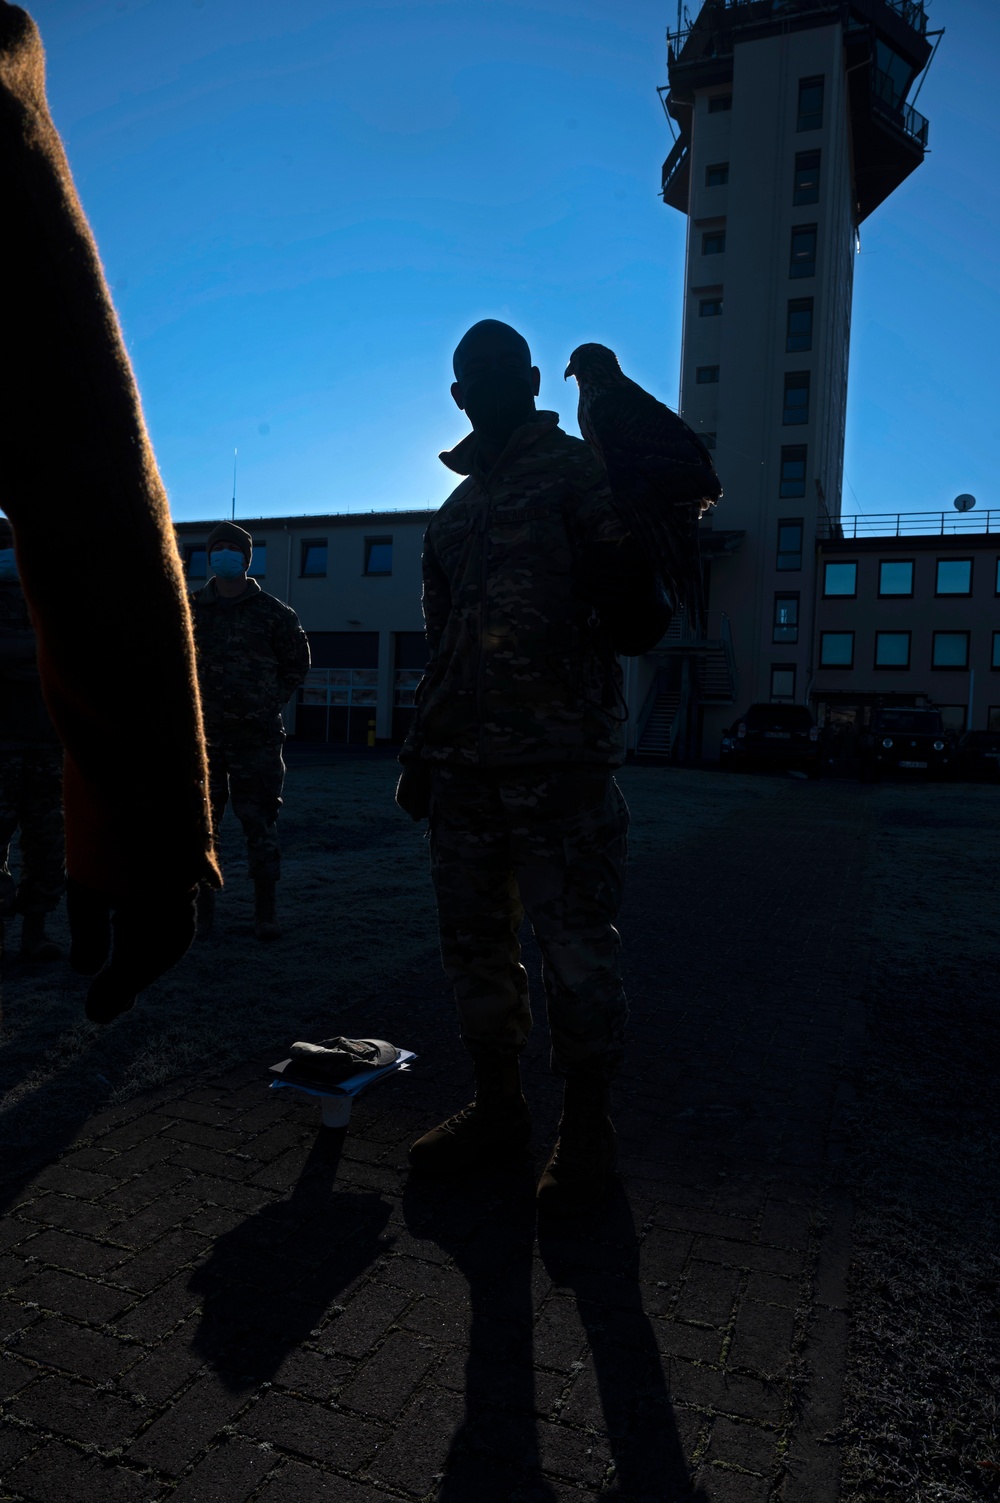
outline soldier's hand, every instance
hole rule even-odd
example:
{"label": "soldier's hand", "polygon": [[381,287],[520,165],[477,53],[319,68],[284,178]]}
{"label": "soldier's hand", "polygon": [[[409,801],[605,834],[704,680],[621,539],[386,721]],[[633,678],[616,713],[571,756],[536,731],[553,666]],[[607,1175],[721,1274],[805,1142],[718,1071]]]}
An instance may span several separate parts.
{"label": "soldier's hand", "polygon": [[87,995],[86,1016],[94,1022],[107,1023],[132,1007],[138,993],[174,965],[188,951],[195,934],[195,891],[137,892],[114,902],[71,880],[67,884],[67,908],[71,934],[70,964],[80,973],[95,976]]}
{"label": "soldier's hand", "polygon": [[432,773],[431,767],[425,763],[409,763],[404,766],[397,784],[395,799],[397,805],[415,821],[423,820],[429,813]]}

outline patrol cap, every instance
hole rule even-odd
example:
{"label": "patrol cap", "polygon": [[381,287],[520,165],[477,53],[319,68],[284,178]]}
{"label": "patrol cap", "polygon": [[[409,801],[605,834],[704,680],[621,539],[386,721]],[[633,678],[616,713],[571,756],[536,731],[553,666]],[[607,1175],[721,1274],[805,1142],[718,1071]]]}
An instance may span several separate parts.
{"label": "patrol cap", "polygon": [[216,525],[209,534],[206,545],[207,554],[210,558],[213,548],[224,545],[232,547],[241,552],[249,565],[252,554],[252,539],[249,533],[231,521],[223,521]]}
{"label": "patrol cap", "polygon": [[453,368],[456,379],[461,381],[466,361],[486,349],[491,353],[509,352],[519,358],[526,371],[531,369],[531,357],[529,345],[522,335],[511,326],[499,320],[485,319],[472,326],[461,339],[453,355]]}

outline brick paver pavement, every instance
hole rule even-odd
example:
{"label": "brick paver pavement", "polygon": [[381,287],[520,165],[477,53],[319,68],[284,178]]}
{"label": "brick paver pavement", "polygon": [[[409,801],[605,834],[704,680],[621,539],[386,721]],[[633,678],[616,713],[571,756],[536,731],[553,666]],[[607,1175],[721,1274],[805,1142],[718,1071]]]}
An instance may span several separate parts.
{"label": "brick paver pavement", "polygon": [[[260,1060],[221,1078],[181,1081],[88,1121],[65,1152],[9,1195],[0,1225],[0,1496],[40,1503],[383,1503],[390,1498],[456,1503],[557,1503],[600,1495],[640,1503],[697,1497],[703,1503],[833,1503],[837,1496],[836,1428],[846,1321],[844,1285],[850,1217],[836,1186],[849,1065],[858,1043],[866,963],[860,873],[867,835],[867,790],[792,782],[665,858],[634,863],[623,922],[633,1020],[630,1060],[616,1096],[622,1179],[605,1211],[574,1226],[536,1227],[533,1172],[493,1175],[470,1195],[408,1179],[404,1148],[416,1132],[466,1099],[468,1075],[443,981],[436,968],[365,1004],[335,1009],[330,1031],[382,1033],[420,1052],[420,1067],[361,1100],[348,1133],[317,1133],[317,1112],[289,1092],[268,1092]],[[539,1162],[550,1144],[559,1106],[539,1027],[526,1062]]]}

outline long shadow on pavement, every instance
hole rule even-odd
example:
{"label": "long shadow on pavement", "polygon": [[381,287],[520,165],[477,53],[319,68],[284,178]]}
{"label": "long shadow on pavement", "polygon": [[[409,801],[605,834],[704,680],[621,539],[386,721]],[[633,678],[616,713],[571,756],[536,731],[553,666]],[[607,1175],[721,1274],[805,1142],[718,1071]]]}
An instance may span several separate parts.
{"label": "long shadow on pavement", "polygon": [[334,1186],[346,1129],[321,1129],[301,1175],[288,1199],[267,1206],[217,1239],[207,1260],[193,1274],[189,1285],[203,1296],[203,1308],[192,1346],[232,1390],[238,1390],[272,1380],[287,1356],[307,1341],[338,1295],[385,1251],[392,1241],[383,1236],[392,1208],[379,1194],[336,1191]]}

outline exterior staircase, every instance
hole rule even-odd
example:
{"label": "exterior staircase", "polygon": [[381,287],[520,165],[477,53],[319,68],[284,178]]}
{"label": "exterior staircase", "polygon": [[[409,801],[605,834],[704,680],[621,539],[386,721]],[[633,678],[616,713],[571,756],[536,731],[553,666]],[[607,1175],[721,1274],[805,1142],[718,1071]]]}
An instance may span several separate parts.
{"label": "exterior staircase", "polygon": [[639,754],[668,756],[672,753],[677,715],[681,701],[680,688],[670,688],[657,693],[641,734],[637,748]]}

